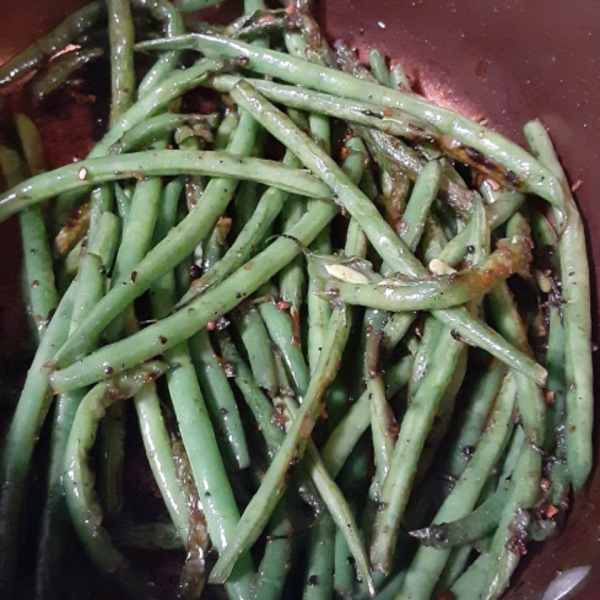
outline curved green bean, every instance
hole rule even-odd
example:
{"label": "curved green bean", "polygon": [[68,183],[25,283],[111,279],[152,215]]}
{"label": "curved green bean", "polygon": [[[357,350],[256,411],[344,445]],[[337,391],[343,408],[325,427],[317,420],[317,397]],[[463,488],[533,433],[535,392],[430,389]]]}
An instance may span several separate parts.
{"label": "curved green bean", "polygon": [[550,140],[543,126],[537,121],[526,124],[525,134],[539,160],[549,168],[561,182],[566,198],[567,222],[558,245],[561,268],[563,325],[565,330],[566,377],[568,384],[566,393],[567,411],[567,460],[575,489],[579,489],[587,480],[593,461],[592,455],[593,401],[593,372],[591,356],[591,318],[589,268],[586,251],[585,234],[582,221],[569,189],[564,172],[558,161]]}
{"label": "curved green bean", "polygon": [[237,179],[247,179],[303,195],[319,198],[327,198],[331,195],[327,187],[310,175],[268,160],[236,156],[227,152],[163,150],[133,153],[125,155],[88,159],[36,176],[0,195],[0,221],[5,219],[23,209],[64,192],[88,190],[95,185],[116,180],[137,177],[186,174],[194,174]]}

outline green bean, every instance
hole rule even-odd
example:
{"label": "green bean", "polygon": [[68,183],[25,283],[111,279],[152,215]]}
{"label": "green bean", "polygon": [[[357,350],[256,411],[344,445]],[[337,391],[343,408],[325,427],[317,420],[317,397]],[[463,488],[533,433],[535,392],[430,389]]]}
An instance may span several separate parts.
{"label": "green bean", "polygon": [[278,393],[278,375],[271,347],[269,335],[261,315],[255,307],[251,306],[248,310],[244,306],[241,311],[233,313],[233,320],[242,339],[254,377],[258,386],[266,391],[273,399]]}
{"label": "green bean", "polygon": [[135,39],[135,35],[131,12],[130,0],[107,0],[107,7],[110,18],[108,24],[110,44],[111,82],[111,98],[110,121],[111,128],[117,123],[121,116],[133,103],[136,85],[133,59],[134,55],[133,46]]}
{"label": "green bean", "polygon": [[406,311],[443,309],[459,306],[490,291],[496,283],[523,269],[528,259],[526,244],[518,241],[516,243],[503,245],[482,262],[464,270],[448,275],[441,275],[434,280],[426,281],[414,281],[392,278],[381,280],[376,284],[351,283],[340,278],[330,277],[323,281],[323,286],[320,292],[321,297],[350,304],[356,304],[373,308],[397,312]]}
{"label": "green bean", "polygon": [[376,78],[380,85],[393,89],[396,87],[393,82],[384,57],[378,50],[372,49],[369,53],[369,62],[372,74]]}
{"label": "green bean", "polygon": [[189,512],[186,499],[178,482],[171,450],[171,441],[161,412],[160,401],[154,383],[148,383],[141,387],[134,397],[134,404],[138,417],[143,440],[150,466],[172,521],[175,526],[180,543],[187,544],[190,531]]}
{"label": "green bean", "polygon": [[[513,426],[513,415],[516,393],[516,387],[513,379],[510,375],[505,378],[486,429],[477,445],[474,455],[463,473],[435,517],[434,526],[442,522],[462,517],[472,510],[480,495],[489,474],[500,457]],[[450,549],[420,547],[406,574],[399,596],[403,594],[411,598],[429,598],[450,554]]]}
{"label": "green bean", "polygon": [[[71,367],[67,367],[50,375],[53,385],[60,389],[78,387],[105,377],[103,363],[108,361],[115,371],[131,363],[138,364],[142,355],[153,356],[186,339],[213,319],[224,314],[239,304],[240,300],[257,289],[300,251],[296,243],[288,238],[280,238],[253,259],[249,269],[242,267],[228,279],[185,308],[155,324],[145,328],[133,336],[100,349]],[[310,243],[318,233],[337,213],[336,207],[322,201],[315,201],[299,223],[290,231],[290,235],[305,245]],[[89,319],[93,332],[98,326],[98,316],[94,314],[94,320]],[[150,272],[157,271],[155,264],[150,263]],[[138,266],[138,275],[136,282],[140,280],[140,266]],[[96,306],[101,307],[102,302]]]}
{"label": "green bean", "polygon": [[421,339],[414,357],[411,376],[409,383],[409,396],[414,396],[427,370],[431,365],[432,351],[437,345],[444,326],[434,318],[428,317],[425,322]]}
{"label": "green bean", "polygon": [[[532,354],[527,338],[527,333],[511,293],[506,283],[502,282],[495,287],[489,295],[491,311],[498,328],[505,338],[525,352]],[[542,447],[544,443],[546,402],[542,392],[532,380],[520,373],[515,373],[518,392],[518,404],[525,432],[531,442]]]}
{"label": "green bean", "polygon": [[409,80],[407,77],[401,64],[397,62],[390,70],[390,77],[392,81],[392,86],[394,89],[398,89],[409,92],[411,91],[411,85]]}
{"label": "green bean", "polygon": [[328,509],[333,520],[344,537],[355,562],[358,577],[365,583],[370,595],[374,595],[374,586],[369,569],[368,557],[353,514],[340,489],[329,475],[325,466],[313,441],[309,438],[307,446],[307,455],[310,474]]}
{"label": "green bean", "polygon": [[330,515],[325,512],[315,518],[312,527],[308,555],[308,568],[304,585],[303,600],[330,600],[333,592],[334,560],[335,525]]}
{"label": "green bean", "polygon": [[155,152],[150,151],[134,153],[117,157],[95,158],[59,168],[52,172],[39,175],[1,195],[0,200],[0,220],[4,220],[20,210],[59,194],[73,190],[80,191],[89,189],[94,185],[135,176],[153,176],[187,174],[194,174],[248,179],[295,193],[320,198],[328,198],[331,194],[322,183],[299,170],[283,167],[277,163],[260,159],[240,157],[223,152],[190,152],[170,150]]}
{"label": "green bean", "polygon": [[250,466],[250,456],[246,441],[241,418],[231,387],[224,373],[220,362],[214,351],[207,331],[203,329],[191,337],[188,342],[191,357],[196,369],[197,376],[221,447],[228,449],[227,456],[239,471]]}
{"label": "green bean", "polygon": [[175,5],[181,12],[191,12],[201,10],[213,6],[217,6],[221,4],[224,0],[176,0]]}
{"label": "green bean", "polygon": [[118,215],[122,222],[125,227],[129,217],[129,213],[131,209],[131,197],[125,191],[119,183],[115,183],[114,186],[115,201]]}
{"label": "green bean", "polygon": [[[309,439],[307,463],[308,471],[307,475],[311,477],[332,515],[334,520],[347,540],[351,552],[356,559],[359,571],[363,576],[368,575],[367,558],[356,532],[356,525],[341,493],[329,476],[314,444]],[[226,357],[232,358],[237,372],[236,381],[243,392],[263,434],[273,457],[280,448],[284,440],[284,434],[278,430],[272,419],[273,410],[268,404],[264,396],[253,382],[251,376],[246,367],[230,344],[226,343],[225,348]],[[296,406],[287,403],[288,409],[292,414],[296,414]]]}
{"label": "green bean", "polygon": [[[128,277],[135,278],[135,268],[146,255],[150,249],[158,215],[159,207],[162,200],[163,181],[158,177],[144,179],[137,183],[132,197],[127,221],[123,227],[121,243],[117,253],[116,259],[111,278],[111,287],[115,287],[119,282]],[[124,330],[127,313],[121,313],[111,324],[105,335],[111,341],[121,336]],[[166,148],[165,140],[159,140],[155,145],[155,149],[160,151]]]}
{"label": "green bean", "polygon": [[0,497],[0,596],[11,598],[14,584],[16,561],[15,550],[19,527],[20,515],[27,478],[34,448],[40,433],[52,400],[52,394],[43,366],[67,337],[75,290],[74,286],[70,286],[59,305],[47,328],[28,372],[18,404],[5,440],[0,467],[2,486]]}
{"label": "green bean", "polygon": [[138,48],[152,48],[167,49],[181,47],[191,47],[207,54],[237,57],[242,56],[248,60],[248,68],[295,84],[299,84],[325,92],[378,103],[403,110],[428,122],[446,135],[457,140],[466,147],[471,147],[495,160],[510,173],[515,175],[515,179],[528,191],[539,195],[564,213],[564,193],[553,175],[526,152],[500,135],[449,110],[434,106],[416,95],[388,89],[362,81],[358,82],[354,77],[271,50],[257,48],[234,40],[203,34],[191,34],[175,39],[138,44]]}
{"label": "green bean", "polygon": [[84,31],[95,25],[106,14],[106,4],[101,1],[95,1],[68,16],[59,26],[29,46],[23,52],[7,61],[0,69],[0,85],[4,85],[36,69],[49,57],[61,50],[80,35]]}
{"label": "green bean", "polygon": [[36,560],[36,594],[39,599],[60,597],[63,570],[65,566],[65,557],[72,531],[63,485],[65,456],[67,441],[79,405],[83,399],[86,390],[81,389],[59,395],[55,402],[53,424],[50,446],[50,463],[47,480],[48,490],[43,511]]}
{"label": "green bean", "polygon": [[156,362],[145,364],[133,371],[128,372],[95,386],[83,399],[78,409],[69,437],[66,450],[65,471],[65,492],[69,509],[77,533],[92,561],[99,569],[108,574],[112,574],[118,582],[124,586],[134,598],[147,598],[149,591],[128,568],[126,558],[113,546],[108,533],[102,524],[102,511],[93,487],[93,474],[88,464],[88,454],[93,446],[99,421],[105,413],[106,408],[116,401],[131,397],[144,384],[161,375],[166,368],[163,364]]}
{"label": "green bean", "polygon": [[[525,200],[525,194],[511,190],[507,190],[501,193],[483,192],[488,188],[482,185],[482,196],[493,203],[486,205],[486,217],[491,229],[495,229],[506,222],[520,207]],[[449,241],[438,257],[450,266],[454,266],[464,258],[466,254],[468,232],[468,228],[465,228]]]}
{"label": "green bean", "polygon": [[[241,358],[234,345],[228,337],[220,336],[220,346],[224,358],[234,366],[234,381],[241,392],[247,404],[251,410],[268,447],[269,453],[272,457],[280,447],[284,436],[283,432],[276,427],[272,421],[274,411],[272,405],[261,390],[252,372]],[[255,342],[252,346],[259,346]]]}
{"label": "green bean", "polygon": [[22,113],[17,113],[14,117],[15,126],[16,126],[22,148],[28,167],[30,175],[36,175],[46,170],[46,164],[43,145],[41,137],[34,122],[26,115]]}
{"label": "green bean", "polygon": [[[252,87],[241,81],[232,92],[232,97],[248,110],[274,135],[284,143],[310,168],[329,185],[339,201],[353,217],[358,220],[373,246],[388,265],[399,270],[409,277],[417,277],[426,270],[419,261],[415,258],[382,218],[373,205],[352,183],[339,167],[304,134],[298,130],[290,120],[257,94]],[[445,324],[456,331],[466,340],[477,345],[531,377],[541,385],[545,382],[546,374],[545,369],[514,348],[503,342],[502,338],[481,322],[471,317],[465,309],[456,308],[449,310],[437,310],[433,313]]]}
{"label": "green bean", "polygon": [[284,498],[277,508],[271,521],[264,554],[260,564],[254,592],[256,600],[278,600],[282,597],[285,580],[291,567],[292,553],[292,547],[293,525],[286,514],[286,507]]}
{"label": "green bean", "polygon": [[[51,252],[48,242],[47,234],[42,215],[39,207],[33,207],[19,214],[24,261],[24,290],[33,326],[38,339],[42,336],[55,309],[58,304],[58,296],[55,284]],[[16,152],[4,146],[0,146],[0,166],[9,185],[14,185],[19,181],[25,179],[21,160]]]}
{"label": "green bean", "polygon": [[[181,14],[171,3],[165,0],[131,0],[133,6],[147,9],[156,19],[164,22],[164,29],[167,37],[174,37],[185,33],[185,25]],[[142,97],[148,93],[160,83],[176,66],[180,56],[180,52],[176,51],[172,51],[163,54],[146,74],[140,84],[137,92],[138,98]]]}
{"label": "green bean", "polygon": [[560,180],[566,197],[567,223],[558,245],[561,268],[563,325],[565,332],[566,377],[568,384],[566,394],[567,418],[566,438],[567,442],[567,461],[575,490],[579,489],[586,482],[593,461],[591,439],[593,423],[593,393],[591,353],[591,320],[589,270],[586,251],[585,234],[580,216],[567,184],[566,177],[557,159],[550,140],[542,125],[536,121],[526,124],[525,134],[536,155]]}
{"label": "green bean", "polygon": [[422,170],[417,179],[404,213],[401,225],[402,236],[407,246],[414,252],[418,246],[423,230],[426,216],[431,206],[437,195],[440,185],[442,174],[442,167],[438,161],[431,161]]}
{"label": "green bean", "polygon": [[372,433],[376,467],[376,482],[379,487],[383,484],[388,472],[391,458],[395,444],[394,434],[397,424],[392,410],[387,401],[384,381],[378,367],[379,357],[379,349],[381,338],[381,331],[373,331],[367,335],[364,372],[367,390],[369,396],[371,429]]}
{"label": "green bean", "polygon": [[433,592],[434,597],[441,596],[450,589],[462,574],[466,571],[473,549],[471,545],[467,545],[453,548]]}
{"label": "green bean", "polygon": [[300,345],[300,340],[297,339],[294,324],[290,315],[278,309],[274,302],[269,300],[258,303],[258,308],[273,342],[281,351],[288,371],[292,379],[296,393],[303,397],[309,385],[309,372]]}
{"label": "green bean", "polygon": [[451,593],[457,597],[466,600],[479,600],[483,597],[484,591],[485,579],[490,566],[490,557],[488,553],[482,553],[456,581],[451,588]]}
{"label": "green bean", "polygon": [[489,414],[490,408],[495,400],[507,371],[506,367],[497,361],[493,361],[477,380],[469,396],[462,417],[458,420],[457,433],[445,462],[445,471],[450,475],[456,478],[460,477],[467,465],[470,457],[470,451],[475,445],[482,433]]}
{"label": "green bean", "polygon": [[83,48],[71,51],[58,57],[52,61],[46,71],[36,76],[31,83],[31,89],[34,99],[38,102],[42,102],[45,98],[68,82],[70,77],[84,66],[103,56],[104,52],[102,48]]}
{"label": "green bean", "polygon": [[470,543],[485,535],[497,527],[502,510],[508,498],[508,483],[501,483],[497,490],[490,495],[487,499],[474,510],[466,515],[452,521],[435,524],[423,529],[411,531],[410,535],[418,539],[422,545],[439,549],[448,548],[454,546],[462,546]]}
{"label": "green bean", "polygon": [[136,125],[124,133],[121,138],[112,145],[108,150],[107,154],[123,154],[134,150],[138,150],[149,146],[159,138],[170,133],[183,125],[188,125],[194,132],[204,132],[210,129],[214,124],[216,120],[216,115],[210,115],[206,116],[191,114],[180,114],[166,113],[154,116]]}

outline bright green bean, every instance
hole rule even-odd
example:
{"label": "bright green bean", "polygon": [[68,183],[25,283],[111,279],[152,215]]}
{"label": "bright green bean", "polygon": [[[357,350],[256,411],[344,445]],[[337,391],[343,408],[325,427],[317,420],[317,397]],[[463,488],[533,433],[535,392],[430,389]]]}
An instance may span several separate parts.
{"label": "bright green bean", "polygon": [[16,212],[61,193],[74,190],[81,191],[86,190],[94,185],[120,179],[127,179],[136,175],[149,176],[192,174],[227,177],[252,180],[295,193],[320,198],[328,198],[331,194],[323,184],[304,172],[284,167],[277,163],[260,159],[241,157],[222,152],[190,152],[170,150],[156,152],[148,151],[113,157],[89,159],[36,176],[25,183],[15,187],[0,196],[0,220],[4,220]]}
{"label": "bright green bean", "polygon": [[593,425],[593,373],[591,357],[591,321],[589,267],[587,259],[584,227],[569,188],[566,177],[558,161],[547,133],[539,121],[526,124],[525,134],[536,155],[560,180],[566,197],[567,223],[558,245],[561,268],[563,322],[565,333],[566,378],[568,383],[566,394],[567,416],[566,438],[567,442],[567,459],[575,490],[579,489],[586,481],[593,463],[591,442]]}
{"label": "bright green bean", "polygon": [[135,35],[131,12],[130,0],[107,0],[107,8],[109,16],[108,25],[110,45],[111,81],[111,94],[110,127],[114,126],[118,121],[123,113],[132,105],[135,93],[136,84],[135,79],[133,46],[135,39]]}

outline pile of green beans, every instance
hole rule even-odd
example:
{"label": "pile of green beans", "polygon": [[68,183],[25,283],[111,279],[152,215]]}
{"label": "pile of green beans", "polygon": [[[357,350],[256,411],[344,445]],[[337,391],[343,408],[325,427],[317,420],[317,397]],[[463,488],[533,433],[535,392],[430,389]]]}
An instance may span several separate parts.
{"label": "pile of green beans", "polygon": [[[481,125],[412,93],[406,74],[374,50],[365,66],[343,44],[330,48],[302,0],[290,0],[285,9],[269,10],[261,0],[245,0],[243,16],[226,27],[184,20],[184,13],[220,3],[213,0],[96,0],[0,68],[0,86],[21,81],[21,93],[40,106],[77,80],[83,86],[92,61],[108,61],[106,133],[86,159],[47,172],[42,137],[26,111],[8,117],[15,124],[0,147],[0,165],[7,188],[0,195],[0,221],[17,214],[23,243],[23,293],[37,346],[4,446],[0,466],[0,597],[79,598],[86,593],[86,566],[68,563],[68,555],[80,547],[98,575],[133,599],[157,596],[153,574],[138,553],[174,553],[181,561],[180,582],[171,595],[188,599],[223,593],[234,600],[293,598],[496,599],[504,592],[529,540],[557,534],[571,494],[584,486],[591,470],[593,409],[589,271],[582,220],[545,128],[536,120],[524,126],[530,152]],[[135,445],[145,448],[150,493],[162,498],[160,515],[150,522],[138,520],[128,503],[127,465]],[[33,476],[46,480],[35,531],[27,530],[23,512]],[[35,556],[23,540],[37,534]],[[208,97],[210,111],[189,110]]]}

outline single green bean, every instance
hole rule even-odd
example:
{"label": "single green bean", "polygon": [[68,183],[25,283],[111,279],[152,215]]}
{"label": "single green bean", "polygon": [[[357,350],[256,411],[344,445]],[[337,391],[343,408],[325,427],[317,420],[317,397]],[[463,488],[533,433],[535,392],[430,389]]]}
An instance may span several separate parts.
{"label": "single green bean", "polygon": [[465,545],[475,541],[479,538],[484,536],[497,527],[503,509],[508,499],[508,482],[501,482],[500,486],[481,504],[474,510],[466,515],[452,521],[435,524],[423,529],[411,531],[410,535],[418,539],[422,545],[439,549]]}
{"label": "single green bean", "polygon": [[399,62],[390,68],[390,75],[393,85],[393,89],[398,89],[409,92],[411,91],[411,85],[409,80],[406,75],[402,66]]}
{"label": "single green bean", "polygon": [[[56,290],[51,251],[49,246],[47,233],[42,215],[39,207],[33,207],[19,214],[19,220],[23,252],[23,285],[28,307],[32,321],[32,325],[38,339],[42,336],[55,309],[58,304],[58,295]],[[4,146],[0,146],[0,166],[9,185],[15,185],[25,178],[24,167],[18,154],[14,151]]]}
{"label": "single green bean", "polygon": [[568,385],[566,393],[567,419],[566,437],[567,443],[567,461],[575,490],[581,488],[587,479],[593,463],[592,452],[593,408],[593,372],[591,356],[591,320],[589,267],[587,258],[584,227],[564,174],[546,131],[538,121],[526,124],[525,134],[538,159],[560,179],[566,199],[567,223],[558,245],[561,269],[563,326],[565,331],[565,366]]}
{"label": "single green bean", "polygon": [[330,515],[326,511],[315,519],[312,525],[308,554],[308,568],[304,583],[303,600],[331,600],[333,591],[334,561],[335,529],[335,525]]}
{"label": "single green bean", "polygon": [[258,386],[266,391],[272,399],[279,393],[279,387],[277,369],[271,349],[270,338],[262,317],[256,307],[252,306],[247,311],[245,306],[238,312],[233,312],[233,320],[242,339],[254,377]]}
{"label": "single green bean", "polygon": [[489,414],[490,408],[495,400],[507,371],[506,367],[498,361],[494,361],[481,375],[477,380],[466,402],[464,411],[457,424],[457,433],[445,462],[445,471],[453,477],[459,478],[469,462],[471,451],[475,446],[482,433]]}
{"label": "single green bean", "polygon": [[121,116],[133,103],[136,85],[135,79],[133,46],[135,39],[135,34],[131,12],[130,0],[107,0],[107,8],[109,16],[108,26],[110,44],[111,82],[111,97],[110,122],[111,127],[117,123]]}
{"label": "single green bean", "polygon": [[121,156],[89,159],[39,175],[12,189],[0,196],[0,220],[4,220],[20,210],[64,192],[73,190],[84,191],[98,184],[134,176],[154,176],[188,174],[208,175],[252,180],[295,193],[320,198],[327,198],[331,195],[327,187],[313,177],[299,170],[284,167],[277,163],[260,159],[241,157],[223,152],[188,152],[175,150],[155,151],[133,153]]}
{"label": "single green bean", "polygon": [[256,600],[278,600],[282,597],[285,581],[291,567],[292,559],[293,534],[294,532],[293,525],[286,513],[287,506],[284,498],[276,510],[271,521],[264,554],[259,567],[254,591]]}
{"label": "single green bean", "polygon": [[376,48],[369,51],[369,62],[372,74],[376,78],[380,85],[393,89],[396,87],[393,82],[384,56]]}
{"label": "single green bean", "polygon": [[419,244],[424,227],[426,216],[433,202],[437,196],[441,181],[442,173],[442,168],[439,161],[431,161],[422,170],[417,179],[403,215],[400,227],[403,239],[408,247],[414,252]]}
{"label": "single green bean", "polygon": [[39,132],[34,122],[26,115],[22,113],[18,113],[14,116],[14,120],[21,143],[21,145],[28,167],[30,175],[36,175],[46,170],[46,164],[42,140]]}
{"label": "single green bean", "polygon": [[191,357],[196,369],[197,377],[219,440],[221,448],[228,450],[227,457],[236,468],[240,470],[247,468],[250,464],[250,455],[245,437],[242,421],[234,395],[220,362],[214,351],[207,330],[203,329],[191,337],[188,342]]}
{"label": "single green bean", "polygon": [[471,267],[449,275],[441,275],[434,280],[426,281],[414,281],[392,278],[383,279],[376,284],[354,283],[331,277],[323,281],[323,287],[320,293],[321,297],[350,304],[356,304],[373,308],[397,312],[421,310],[438,310],[459,306],[490,291],[498,282],[521,270],[527,263],[527,244],[517,241],[513,244],[504,245],[493,253],[485,260]]}
{"label": "single green bean", "polygon": [[95,25],[106,13],[106,3],[99,0],[90,3],[86,6],[68,16],[60,25],[43,37],[37,40],[18,55],[12,58],[0,67],[0,85],[4,85],[34,70],[48,58],[61,50],[80,35],[84,31]]}

